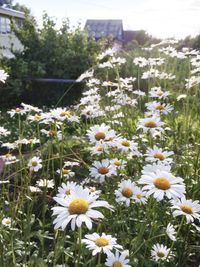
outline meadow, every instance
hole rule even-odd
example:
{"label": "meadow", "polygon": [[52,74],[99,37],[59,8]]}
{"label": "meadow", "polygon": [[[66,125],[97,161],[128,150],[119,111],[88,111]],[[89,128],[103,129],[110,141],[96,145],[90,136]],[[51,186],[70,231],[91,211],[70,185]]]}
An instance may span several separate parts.
{"label": "meadow", "polygon": [[[198,51],[185,48],[181,50],[176,50],[176,42],[169,40],[147,48],[117,52],[112,49],[108,49],[98,56],[99,63],[81,75],[77,80],[85,83],[85,89],[79,102],[69,107],[59,107],[57,102],[53,108],[41,108],[23,103],[18,107],[1,113],[0,138],[2,167],[0,175],[0,256],[0,266],[59,267],[63,266],[112,267],[162,267],[199,267],[200,261],[200,94],[200,55]],[[6,83],[7,74],[0,69],[0,83]]]}

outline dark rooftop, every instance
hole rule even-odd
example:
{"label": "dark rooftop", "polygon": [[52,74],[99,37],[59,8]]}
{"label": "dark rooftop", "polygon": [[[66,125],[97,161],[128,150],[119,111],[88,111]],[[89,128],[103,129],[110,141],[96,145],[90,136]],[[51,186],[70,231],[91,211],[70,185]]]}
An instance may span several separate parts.
{"label": "dark rooftop", "polygon": [[123,41],[123,25],[122,20],[97,20],[89,19],[91,20],[87,20],[85,25],[85,29],[88,30],[90,36],[94,36],[95,39],[100,39],[98,38],[112,36],[114,40]]}

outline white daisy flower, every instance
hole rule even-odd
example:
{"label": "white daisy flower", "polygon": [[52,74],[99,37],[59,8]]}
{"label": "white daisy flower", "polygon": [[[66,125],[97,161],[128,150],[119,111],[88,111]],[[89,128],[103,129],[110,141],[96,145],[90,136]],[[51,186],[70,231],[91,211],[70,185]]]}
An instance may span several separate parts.
{"label": "white daisy flower", "polygon": [[177,101],[181,101],[179,100],[184,99],[188,96],[186,94],[182,94],[177,97]]}
{"label": "white daisy flower", "polygon": [[17,114],[22,115],[26,113],[27,111],[25,109],[21,108],[15,108],[17,109],[13,109],[7,112],[10,116],[11,118],[15,116]]}
{"label": "white daisy flower", "polygon": [[168,236],[172,241],[176,241],[176,232],[174,226],[170,223],[169,222],[166,229],[166,233]]}
{"label": "white daisy flower", "polygon": [[159,71],[157,69],[151,68],[151,69],[145,72],[143,72],[141,79],[145,79],[156,78],[159,76]]}
{"label": "white daisy flower", "polygon": [[64,163],[64,167],[71,166],[69,167],[80,166],[80,163],[77,161],[65,161]]}
{"label": "white daisy flower", "polygon": [[101,161],[94,161],[94,164],[93,162],[92,166],[89,171],[90,171],[90,176],[94,177],[96,179],[101,183],[103,183],[104,182],[106,177],[110,177],[117,174],[115,165],[111,163],[109,159],[104,159]]}
{"label": "white daisy flower", "polygon": [[114,54],[115,52],[116,54],[116,49],[112,48],[110,48],[106,50],[97,56],[97,59],[101,60],[107,56],[113,56]]}
{"label": "white daisy flower", "polygon": [[116,201],[120,203],[124,203],[128,208],[130,205],[131,200],[135,199],[134,190],[135,192],[135,187],[136,187],[135,183],[129,179],[127,180],[123,180],[118,184],[118,188],[119,189],[115,190]]}
{"label": "white daisy flower", "polygon": [[34,112],[38,113],[42,111],[42,110],[37,107],[35,107],[35,106],[23,103],[21,103],[21,107],[22,105],[24,109],[28,112],[34,111]]}
{"label": "white daisy flower", "polygon": [[63,167],[61,171],[60,169],[56,171],[59,175],[60,174],[61,179],[62,177],[69,178],[75,176],[75,171],[74,173],[71,169],[64,167],[64,169]]}
{"label": "white daisy flower", "polygon": [[110,159],[111,164],[115,165],[117,169],[122,170],[126,167],[127,163],[127,161],[121,159],[115,158],[111,160]]}
{"label": "white daisy flower", "polygon": [[164,64],[165,60],[165,58],[148,58],[148,63],[150,66],[154,66],[158,65],[159,66],[163,64]]}
{"label": "white daisy flower", "polygon": [[120,151],[121,150],[123,152],[130,152],[135,155],[139,156],[140,154],[138,150],[138,144],[134,142],[134,141],[119,137],[120,138],[116,139],[116,145]]}
{"label": "white daisy flower", "polygon": [[143,67],[147,66],[148,64],[148,60],[146,58],[142,57],[138,57],[134,59],[133,62],[136,66]]}
{"label": "white daisy flower", "polygon": [[112,249],[113,250],[114,248],[118,249],[122,249],[122,246],[117,244],[116,239],[117,238],[113,238],[111,235],[107,235],[104,233],[102,233],[102,235],[97,234],[99,233],[92,233],[94,234],[85,235],[86,239],[82,239],[82,242],[87,245],[85,246],[90,250],[92,250],[92,254],[94,257],[97,253],[101,253],[102,252],[108,255],[110,255]]}
{"label": "white daisy flower", "polygon": [[5,137],[6,136],[10,135],[11,132],[6,129],[5,128],[0,126],[0,137],[3,136]]}
{"label": "white daisy flower", "polygon": [[71,115],[70,111],[65,108],[58,108],[54,109],[51,109],[50,112],[52,117],[60,121],[63,121],[69,118]]}
{"label": "white daisy flower", "polygon": [[11,153],[7,153],[7,154],[0,156],[0,157],[5,163],[5,165],[9,165],[15,163],[19,161],[16,157],[17,156],[12,155]]}
{"label": "white daisy flower", "polygon": [[33,186],[29,186],[29,188],[30,192],[35,193],[37,193],[42,192],[40,188]]}
{"label": "white daisy flower", "polygon": [[53,138],[57,138],[58,140],[62,140],[62,132],[57,130],[50,130],[48,131],[44,129],[41,129],[41,133],[45,134],[47,137]]}
{"label": "white daisy flower", "polygon": [[0,146],[5,147],[10,150],[15,150],[13,149],[17,148],[17,146],[16,142],[12,143],[9,142],[5,143],[4,143]]}
{"label": "white daisy flower", "polygon": [[114,255],[114,253],[110,253],[107,257],[105,264],[106,266],[111,267],[130,267],[132,266],[128,264],[129,262],[129,260],[127,258],[129,253],[126,251],[122,251],[121,253],[118,251],[116,251]]}
{"label": "white daisy flower", "polygon": [[158,244],[158,243],[154,245],[153,246],[151,252],[151,256],[153,260],[157,262],[162,261],[166,261],[168,262],[173,256],[172,252],[171,254],[170,252],[170,248],[168,248],[162,244]]}
{"label": "white daisy flower", "polygon": [[200,205],[198,200],[195,201],[191,200],[186,200],[186,198],[185,197],[181,197],[183,198],[172,201],[173,206],[170,208],[174,209],[173,214],[174,218],[175,217],[182,215],[186,216],[186,219],[187,223],[193,223],[195,219],[196,219],[200,221]]}
{"label": "white daisy flower", "polygon": [[163,114],[167,115],[169,113],[173,110],[173,108],[170,104],[162,103],[156,101],[152,101],[154,102],[147,103],[144,105],[148,108],[147,109],[150,113],[151,114],[155,114],[155,113],[159,114]]}
{"label": "white daisy flower", "polygon": [[154,116],[142,119],[139,120],[137,129],[142,129],[145,133],[149,132],[153,134],[157,132],[164,132],[164,129],[162,127],[164,124],[164,122],[161,122],[160,117],[154,115]]}
{"label": "white daisy flower", "polygon": [[0,82],[5,83],[5,82],[9,76],[4,70],[0,69]]}
{"label": "white daisy flower", "polygon": [[112,140],[116,138],[116,135],[114,130],[110,129],[110,127],[103,123],[104,124],[99,125],[95,125],[91,127],[90,128],[87,132],[87,137],[88,135],[89,140],[91,143],[106,142],[109,144],[109,141],[112,142]]}
{"label": "white daisy flower", "polygon": [[27,120],[31,121],[32,122],[39,122],[46,118],[44,115],[45,114],[37,114],[33,115],[29,115],[27,118]]}
{"label": "white daisy flower", "polygon": [[168,172],[157,169],[155,172],[151,172],[143,174],[139,180],[139,184],[141,184],[145,185],[142,189],[147,192],[147,196],[153,195],[154,198],[158,201],[162,200],[165,196],[169,199],[173,198],[174,199],[183,197],[185,193],[185,186],[182,178],[173,176],[170,172]]}
{"label": "white daisy flower", "polygon": [[148,164],[143,167],[142,174],[148,174],[150,172],[156,172],[158,170],[163,171],[170,172],[171,168],[171,166],[169,165],[163,164],[161,161],[156,163],[150,164]]}
{"label": "white daisy flower", "polygon": [[152,150],[151,148],[148,149],[146,155],[145,153],[146,159],[146,161],[155,162],[162,162],[164,164],[171,164],[173,160],[171,160],[173,159],[169,157],[175,153],[172,151],[164,151],[160,148],[159,148],[156,146],[154,146]]}
{"label": "white daisy flower", "polygon": [[88,70],[81,74],[76,80],[77,82],[81,82],[83,80],[87,78],[89,78],[93,77],[94,71],[93,69],[89,70]]}
{"label": "white daisy flower", "polygon": [[100,155],[109,151],[107,150],[109,149],[107,145],[108,144],[103,143],[99,143],[97,144],[93,147],[89,148],[90,151],[92,155]]}
{"label": "white daisy flower", "polygon": [[146,204],[147,200],[146,192],[142,190],[142,189],[137,186],[136,185],[134,192],[134,201],[137,202],[135,203]]}
{"label": "white daisy flower", "polygon": [[34,138],[28,139],[25,138],[17,140],[15,142],[16,145],[22,145],[20,144],[29,145],[27,144],[31,145],[40,143],[40,140],[36,138]]}
{"label": "white daisy flower", "polygon": [[73,192],[75,191],[78,186],[76,182],[71,181],[67,181],[66,185],[65,183],[62,183],[61,187],[58,187],[58,195],[57,193],[56,197],[63,198],[64,198],[69,195]]}
{"label": "white daisy flower", "polygon": [[38,181],[36,182],[38,183],[36,183],[38,187],[55,188],[54,187],[55,184],[53,180],[41,179]]}
{"label": "white daisy flower", "polygon": [[139,96],[145,96],[146,94],[146,93],[138,89],[139,90],[135,90],[131,93],[138,95]]}
{"label": "white daisy flower", "polygon": [[33,158],[29,160],[28,165],[28,166],[30,170],[31,171],[38,172],[38,170],[42,168],[42,160],[38,157],[34,156]]}
{"label": "white daisy flower", "polygon": [[189,89],[194,87],[200,84],[200,77],[193,76],[189,79],[184,79],[186,80],[186,84],[185,85],[186,89]]}
{"label": "white daisy flower", "polygon": [[110,209],[112,208],[107,201],[102,201],[98,200],[98,195],[91,193],[89,189],[84,189],[80,186],[76,186],[76,188],[68,195],[64,198],[60,197],[54,197],[54,200],[62,206],[52,208],[53,212],[53,216],[57,215],[57,219],[54,219],[53,224],[55,224],[54,228],[56,229],[60,228],[64,230],[71,220],[71,230],[75,230],[75,226],[80,227],[84,221],[88,229],[92,229],[92,224],[93,220],[102,219],[104,218],[104,215],[100,212],[94,209],[98,207],[104,207]]}
{"label": "white daisy flower", "polygon": [[168,91],[162,91],[161,87],[155,87],[151,88],[151,89],[149,93],[149,96],[153,98],[163,99],[167,98],[170,94],[170,92]]}
{"label": "white daisy flower", "polygon": [[102,68],[113,68],[113,66],[110,61],[106,61],[108,62],[101,63],[97,66],[101,69]]}
{"label": "white daisy flower", "polygon": [[3,225],[9,228],[10,228],[12,223],[12,219],[9,217],[5,217],[7,218],[3,218],[2,223],[1,221],[2,225]]}
{"label": "white daisy flower", "polygon": [[117,57],[116,59],[116,57],[112,57],[110,61],[113,65],[118,65],[118,66],[122,64],[126,63],[126,59],[124,58]]}

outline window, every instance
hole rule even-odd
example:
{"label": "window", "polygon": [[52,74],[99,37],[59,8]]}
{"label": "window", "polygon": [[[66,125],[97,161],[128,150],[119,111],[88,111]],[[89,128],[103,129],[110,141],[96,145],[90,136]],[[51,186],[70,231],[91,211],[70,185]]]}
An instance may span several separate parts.
{"label": "window", "polygon": [[16,27],[20,29],[23,25],[23,20],[20,18],[15,18],[15,23]]}
{"label": "window", "polygon": [[4,34],[9,33],[11,32],[10,25],[10,20],[9,18],[4,16],[0,16],[0,33]]}

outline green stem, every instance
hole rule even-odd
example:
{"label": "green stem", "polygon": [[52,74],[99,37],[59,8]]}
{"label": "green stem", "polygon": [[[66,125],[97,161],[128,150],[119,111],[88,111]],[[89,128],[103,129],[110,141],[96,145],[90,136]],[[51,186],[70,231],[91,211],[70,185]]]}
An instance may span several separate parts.
{"label": "green stem", "polygon": [[78,241],[77,239],[78,243],[77,241],[78,245],[78,258],[76,262],[76,265],[74,266],[79,267],[80,265],[80,260],[81,256],[82,244],[81,242],[82,238],[82,227],[79,227],[78,230]]}

